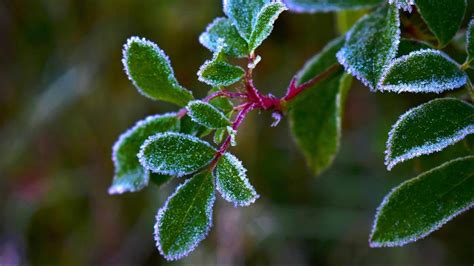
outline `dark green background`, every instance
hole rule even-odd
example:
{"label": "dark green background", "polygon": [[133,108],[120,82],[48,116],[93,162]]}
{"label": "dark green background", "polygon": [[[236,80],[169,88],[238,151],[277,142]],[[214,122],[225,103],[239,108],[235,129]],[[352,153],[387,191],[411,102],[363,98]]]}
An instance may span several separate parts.
{"label": "dark green background", "polygon": [[[139,193],[116,196],[106,195],[113,175],[111,148],[119,134],[147,115],[175,110],[173,105],[151,101],[139,95],[121,70],[121,48],[127,37],[136,35],[152,39],[169,54],[179,82],[199,96],[206,95],[207,86],[198,82],[196,73],[200,65],[212,55],[198,43],[197,37],[216,16],[222,16],[220,0],[131,1],[117,0],[90,1],[5,0],[0,6],[0,264],[65,265],[156,265],[165,263],[156,250],[152,236],[155,213],[180,180],[175,180],[159,190],[152,185]],[[318,178],[312,176],[290,136],[286,119],[276,128],[270,128],[270,114],[252,114],[244,124],[238,138],[239,146],[232,151],[245,163],[251,181],[261,196],[257,203],[248,208],[235,208],[218,197],[214,214],[214,224],[211,234],[190,256],[175,264],[222,264],[226,263],[260,265],[291,264],[328,265],[471,265],[474,261],[473,235],[474,211],[465,213],[426,239],[402,248],[372,249],[368,248],[368,238],[376,208],[390,189],[410,177],[439,164],[451,156],[467,153],[462,142],[440,154],[411,161],[387,173],[383,164],[385,142],[390,127],[404,111],[434,97],[430,95],[371,93],[357,83],[348,98],[341,151],[332,167]],[[264,91],[281,96],[290,80],[306,60],[336,36],[333,14],[308,15],[284,13],[276,23],[274,32],[257,52],[264,58],[255,72],[256,85]]]}

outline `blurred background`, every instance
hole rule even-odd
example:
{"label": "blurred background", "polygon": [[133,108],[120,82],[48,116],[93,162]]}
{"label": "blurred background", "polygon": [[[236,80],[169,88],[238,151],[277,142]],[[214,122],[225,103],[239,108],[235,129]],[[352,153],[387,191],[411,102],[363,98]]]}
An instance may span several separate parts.
{"label": "blurred background", "polygon": [[[209,88],[197,81],[196,73],[200,65],[212,55],[198,43],[197,37],[215,17],[222,16],[221,0],[99,0],[2,0],[0,4],[0,265],[159,265],[168,263],[158,254],[152,235],[156,212],[181,180],[174,180],[160,189],[152,184],[141,192],[110,197],[106,192],[114,174],[110,148],[121,133],[147,115],[175,110],[175,106],[149,100],[139,95],[124,74],[120,60],[122,46],[129,36],[136,35],[155,41],[170,57],[178,80],[198,96],[204,96]],[[391,189],[405,180],[442,163],[445,159],[468,153],[464,145],[460,143],[437,155],[424,157],[404,164],[391,172],[386,171],[383,163],[385,143],[391,124],[408,109],[436,96],[432,95],[373,93],[356,82],[348,98],[341,150],[334,165],[320,177],[313,177],[291,138],[286,119],[277,128],[270,128],[271,118],[268,113],[253,113],[245,122],[239,134],[239,145],[232,151],[244,161],[250,179],[261,196],[255,205],[238,209],[218,197],[214,213],[214,225],[210,234],[190,256],[172,264],[327,265],[472,265],[474,261],[473,229],[474,211],[464,213],[427,238],[401,248],[372,249],[368,247],[368,238],[377,206]],[[255,72],[256,86],[281,97],[292,77],[308,59],[338,34],[333,14],[294,14],[286,12],[277,22],[273,34],[258,51],[263,59]],[[467,14],[474,14],[472,0]]]}

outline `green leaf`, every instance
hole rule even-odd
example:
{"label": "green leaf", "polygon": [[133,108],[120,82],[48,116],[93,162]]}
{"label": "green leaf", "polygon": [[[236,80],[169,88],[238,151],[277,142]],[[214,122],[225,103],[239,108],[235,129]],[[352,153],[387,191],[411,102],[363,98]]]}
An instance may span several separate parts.
{"label": "green leaf", "polygon": [[178,187],[173,195],[170,196],[164,206],[158,211],[157,220],[155,227],[155,239],[160,253],[168,260],[177,260],[189,254],[207,235],[212,225],[212,217],[213,207],[215,200],[215,190],[212,175],[209,171],[198,173]]}
{"label": "green leaf", "polygon": [[283,2],[286,4],[290,11],[297,12],[311,13],[320,12],[327,12],[344,10],[349,9],[359,9],[372,7],[379,4],[383,2],[383,0],[284,0]]}
{"label": "green leaf", "polygon": [[268,37],[273,29],[273,25],[276,20],[281,13],[287,9],[283,3],[279,2],[271,2],[273,3],[266,4],[261,10],[258,14],[254,22],[253,22],[251,35],[249,39],[249,49],[251,53]]}
{"label": "green leaf", "polygon": [[385,6],[359,20],[347,35],[345,45],[337,55],[339,61],[345,68],[348,72],[356,77],[372,90],[376,89],[382,74],[385,68],[394,58],[397,52],[400,36],[400,32],[399,27],[400,23],[398,9],[392,6]]}
{"label": "green leaf", "polygon": [[197,74],[199,81],[203,82],[209,85],[216,87],[222,87],[229,86],[241,80],[245,73],[245,71],[240,67],[232,65],[226,62],[225,61],[221,53],[223,48],[221,46],[214,55],[213,59],[207,61],[202,65]]}
{"label": "green leaf", "polygon": [[173,175],[178,177],[191,174],[210,163],[214,157],[215,149],[207,143],[193,136],[180,133],[166,132],[168,133],[160,133],[148,138],[141,147],[138,156],[140,162],[142,166],[155,173]]}
{"label": "green leaf", "polygon": [[186,89],[180,86],[174,75],[169,59],[163,51],[154,43],[145,39],[136,37],[130,37],[124,46],[123,53],[123,57],[122,61],[124,65],[126,73],[140,93],[149,98],[174,103],[183,107],[189,101],[193,99],[192,93]]}
{"label": "green leaf", "polygon": [[474,19],[472,19],[469,24],[466,35],[467,39],[467,45],[468,61],[473,61],[474,59]]}
{"label": "green leaf", "polygon": [[[226,97],[217,97],[209,101],[209,103],[223,112],[223,113],[228,114],[232,112],[234,107],[231,101]],[[209,95],[213,93],[218,92],[220,89],[216,87],[210,90],[208,94]]]}
{"label": "green leaf", "polygon": [[430,154],[441,150],[463,139],[466,135],[474,133],[474,106],[456,99],[446,98],[444,99],[437,99],[412,109],[400,117],[390,132],[387,144],[385,163],[390,171],[398,163],[426,154]]}
{"label": "green leaf", "polygon": [[201,44],[213,52],[217,52],[219,47],[219,40],[222,40],[225,45],[223,49],[224,53],[230,56],[239,58],[246,57],[248,53],[248,47],[247,43],[239,34],[237,30],[229,19],[220,17],[222,18],[216,18],[207,28],[205,32],[200,35],[199,40]]}
{"label": "green leaf", "polygon": [[215,107],[208,103],[198,100],[189,102],[187,106],[188,114],[193,121],[208,128],[215,129],[220,128],[224,128],[232,124],[227,117],[220,111]]}
{"label": "green leaf", "polygon": [[432,47],[428,44],[424,42],[416,40],[410,39],[401,39],[398,49],[397,57],[401,57],[409,54],[412,52],[425,49],[431,49]]}
{"label": "green leaf", "polygon": [[225,135],[227,132],[227,128],[220,128],[216,130],[214,134],[213,140],[215,144],[221,144],[224,139]]}
{"label": "green leaf", "polygon": [[[304,91],[288,103],[290,127],[297,144],[304,154],[309,166],[315,174],[319,174],[332,164],[339,147],[341,132],[341,121],[343,104],[347,91],[350,86],[350,76],[345,78],[341,70]],[[300,72],[298,83],[300,84],[308,80],[322,72],[337,62],[335,55],[343,44],[343,39],[337,39],[329,44],[322,52],[310,60]]]}
{"label": "green leaf", "polygon": [[263,7],[271,2],[270,0],[224,0],[224,12],[227,16],[232,22],[237,29],[241,37],[248,42],[250,39],[254,26],[255,21]]}
{"label": "green leaf", "polygon": [[380,82],[379,90],[383,91],[406,92],[429,92],[440,93],[449,90],[461,87],[467,82],[467,75],[462,71],[457,63],[441,51],[428,49],[416,51],[397,59],[390,64],[384,73]]}
{"label": "green leaf", "polygon": [[216,187],[224,199],[232,203],[236,206],[247,206],[255,202],[255,201],[259,196],[253,187],[249,182],[246,176],[246,171],[241,162],[233,155],[229,153],[225,153],[218,163],[215,170],[216,182]]}
{"label": "green leaf", "polygon": [[474,156],[454,160],[444,164],[402,184],[386,196],[378,210],[370,239],[370,246],[375,247],[386,247],[401,246],[425,237],[451,220],[456,216],[474,206]]}
{"label": "green leaf", "polygon": [[467,4],[465,0],[416,0],[416,5],[420,14],[430,29],[438,39],[441,47],[446,46],[455,35],[459,29],[463,20]]}
{"label": "green leaf", "polygon": [[412,5],[415,5],[414,0],[389,0],[387,1],[391,4],[394,4],[398,9],[402,9],[409,12],[412,12]]}
{"label": "green leaf", "polygon": [[140,147],[148,137],[160,132],[173,131],[179,130],[179,121],[174,113],[150,116],[145,119],[140,121],[133,127],[120,136],[113,148],[113,156],[112,156],[115,168],[115,174],[113,182],[108,191],[109,194],[121,194],[125,192],[134,192],[142,189],[148,184],[150,176],[149,171],[144,169],[140,164],[137,155],[140,151]]}

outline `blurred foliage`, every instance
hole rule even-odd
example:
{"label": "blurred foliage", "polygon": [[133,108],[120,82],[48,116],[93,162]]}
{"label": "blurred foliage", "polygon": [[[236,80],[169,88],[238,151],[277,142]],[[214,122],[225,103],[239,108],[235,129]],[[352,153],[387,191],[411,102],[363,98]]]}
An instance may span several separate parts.
{"label": "blurred foliage", "polygon": [[[122,71],[121,48],[127,37],[137,35],[153,40],[169,55],[180,83],[200,97],[205,94],[205,85],[197,81],[196,73],[202,63],[211,56],[198,42],[197,38],[214,17],[221,16],[221,2],[216,0],[173,1],[79,0],[31,0],[19,1],[7,0],[0,3],[0,163],[0,264],[65,265],[156,265],[165,263],[155,248],[152,233],[154,215],[174,186],[165,186],[161,191],[152,186],[142,192],[118,197],[108,195],[107,190],[113,175],[111,148],[119,134],[147,115],[173,110],[173,106],[144,99],[137,93]],[[390,188],[426,169],[436,166],[449,154],[467,153],[467,143],[460,143],[439,154],[423,157],[386,172],[383,163],[383,151],[389,128],[404,111],[431,98],[427,95],[372,93],[357,84],[348,97],[341,151],[331,169],[318,178],[312,177],[284,122],[276,129],[270,127],[270,114],[253,115],[246,121],[239,137],[239,147],[234,151],[248,167],[248,175],[262,197],[252,207],[236,209],[219,198],[215,212],[215,229],[196,251],[178,264],[231,264],[386,265],[469,265],[473,263],[472,228],[474,212],[465,213],[428,238],[402,248],[369,249],[367,240],[375,209]],[[264,58],[256,72],[256,84],[266,92],[282,95],[293,74],[299,70],[306,60],[338,34],[334,14],[303,15],[286,12],[277,22],[273,34],[257,52]],[[469,15],[474,11],[471,1]]]}

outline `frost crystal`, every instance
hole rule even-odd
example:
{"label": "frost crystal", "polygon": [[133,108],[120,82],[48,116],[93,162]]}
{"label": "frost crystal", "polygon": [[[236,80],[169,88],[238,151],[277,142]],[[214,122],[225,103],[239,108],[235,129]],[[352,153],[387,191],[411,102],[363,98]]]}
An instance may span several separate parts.
{"label": "frost crystal", "polygon": [[402,9],[409,12],[412,12],[412,5],[415,5],[414,0],[389,0],[387,1],[391,4],[394,4],[398,9]]}
{"label": "frost crystal", "polygon": [[249,182],[246,176],[246,171],[241,162],[233,155],[227,152],[220,160],[215,170],[216,180],[216,187],[224,199],[232,203],[236,206],[247,206],[253,203],[259,196],[253,187]]}
{"label": "frost crystal", "polygon": [[461,87],[467,82],[467,77],[465,73],[459,69],[459,65],[447,55],[440,51],[429,49],[416,51],[395,60],[387,67],[381,78],[379,86],[379,90],[383,91],[404,92],[430,92],[439,93]]}
{"label": "frost crystal", "polygon": [[339,11],[349,9],[360,9],[372,7],[382,2],[382,0],[282,0],[287,6],[290,11],[304,13],[328,12]]}

